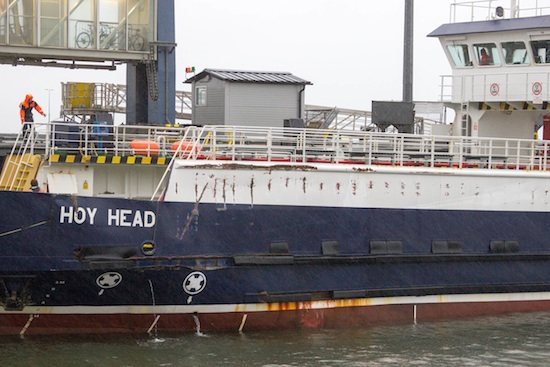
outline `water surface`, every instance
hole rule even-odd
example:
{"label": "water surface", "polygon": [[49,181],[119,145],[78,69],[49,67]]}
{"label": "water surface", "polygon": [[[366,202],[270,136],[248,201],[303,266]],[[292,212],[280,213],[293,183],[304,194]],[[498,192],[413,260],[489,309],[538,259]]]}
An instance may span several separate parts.
{"label": "water surface", "polygon": [[99,366],[103,367],[180,366],[259,366],[272,367],[295,366],[354,366],[550,366],[550,313],[534,313],[451,321],[345,330],[274,331],[199,335],[195,334],[159,334],[155,337],[144,335],[93,335],[34,337],[29,335],[23,339],[15,337],[0,337],[1,364],[6,367],[31,366]]}

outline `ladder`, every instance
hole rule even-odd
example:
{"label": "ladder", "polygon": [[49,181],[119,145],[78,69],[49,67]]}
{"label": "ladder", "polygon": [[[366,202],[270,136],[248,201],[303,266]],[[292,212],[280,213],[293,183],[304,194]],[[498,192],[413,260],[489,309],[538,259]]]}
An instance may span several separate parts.
{"label": "ladder", "polygon": [[156,53],[156,49],[155,45],[150,45],[150,51],[148,55],[148,59],[146,61],[146,73],[148,85],[149,95],[152,101],[157,101],[159,96],[158,85],[158,73],[157,62],[155,57]]}
{"label": "ladder", "polygon": [[6,157],[0,177],[0,189],[11,191],[25,191],[29,189],[31,180],[36,178],[36,175],[41,162],[41,155],[34,153],[34,145],[35,131],[34,124],[28,124],[29,128],[25,131],[24,126],[19,133],[10,153]]}
{"label": "ladder", "polygon": [[320,129],[327,129],[337,117],[339,113],[339,111],[337,107],[335,107],[327,114],[325,114],[325,118],[323,122],[320,127]]}

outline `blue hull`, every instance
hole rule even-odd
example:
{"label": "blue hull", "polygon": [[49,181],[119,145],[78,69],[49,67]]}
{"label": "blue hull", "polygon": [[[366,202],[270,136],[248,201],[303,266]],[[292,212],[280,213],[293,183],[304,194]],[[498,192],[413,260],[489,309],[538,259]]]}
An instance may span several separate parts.
{"label": "blue hull", "polygon": [[[112,331],[146,330],[159,321],[165,329],[193,329],[195,314],[213,330],[236,330],[252,313],[247,328],[338,325],[340,321],[361,316],[364,322],[374,322],[381,317],[398,321],[413,313],[419,302],[425,307],[437,306],[441,297],[450,297],[453,308],[426,310],[428,317],[484,313],[487,296],[494,301],[489,313],[550,308],[550,253],[545,244],[545,225],[550,218],[547,212],[524,212],[373,209],[244,205],[220,205],[96,198],[0,191],[0,198],[5,208],[20,208],[11,212],[0,213],[0,333],[53,332],[97,331],[106,325],[118,325]],[[502,299],[513,299],[519,295],[521,302],[497,302]],[[317,309],[314,319],[308,309]],[[162,322],[155,319],[154,315],[162,315]]]}
{"label": "blue hull", "polygon": [[[433,241],[459,242],[461,254],[490,254],[490,241],[516,241],[521,254],[550,254],[546,238],[550,213],[542,212],[480,211],[348,208],[228,205],[222,209],[214,204],[200,204],[194,216],[194,204],[80,197],[57,195],[36,195],[14,192],[0,192],[3,207],[19,209],[0,213],[0,245],[3,249],[0,258],[1,269],[13,271],[29,271],[45,269],[71,270],[81,268],[74,256],[74,251],[80,248],[119,246],[133,247],[141,257],[140,246],[145,241],[153,241],[155,245],[155,256],[232,256],[242,254],[269,254],[271,243],[284,242],[288,244],[288,253],[294,255],[320,256],[323,241],[338,241],[338,255],[369,255],[371,241],[397,241],[402,243],[402,255],[432,254]],[[68,221],[70,213],[67,208],[94,211],[93,222],[86,216]],[[117,210],[127,211],[122,221],[113,213]],[[152,212],[153,218],[145,218]]]}
{"label": "blue hull", "polygon": [[[326,258],[322,259],[294,258],[294,265],[267,265],[259,257],[256,264],[250,262],[246,265],[232,263],[226,267],[214,270],[196,270],[176,265],[176,261],[159,262],[154,266],[146,266],[145,262],[134,261],[120,262],[100,262],[107,269],[13,273],[4,272],[0,274],[6,286],[18,291],[24,290],[30,298],[26,299],[26,305],[39,306],[114,306],[133,305],[156,306],[183,305],[194,307],[198,310],[205,305],[226,305],[281,302],[298,302],[341,299],[454,294],[513,293],[550,291],[550,274],[547,270],[550,263],[550,256],[513,256],[498,258],[474,256],[437,258],[433,257],[369,258]],[[109,283],[108,277],[114,275],[117,279],[118,284]],[[199,274],[197,284],[192,284],[193,274]]]}
{"label": "blue hull", "polygon": [[[193,204],[92,198],[10,192],[1,192],[3,206],[22,209],[1,214],[0,273],[8,293],[24,294],[10,306],[9,295],[3,298],[4,307],[16,308],[22,305],[61,306],[76,305],[195,305],[222,305],[420,295],[550,291],[550,254],[545,245],[545,225],[550,218],[548,213],[330,208],[314,207],[226,206],[201,204],[195,213]],[[185,278],[193,271],[200,271],[207,279],[208,286],[192,297],[184,291]],[[105,272],[118,272],[124,281],[112,288],[101,288],[96,280]],[[397,251],[379,252],[373,243],[397,243]],[[515,244],[509,251],[491,249],[491,240]],[[142,243],[152,243],[155,250],[148,254],[143,252]],[[124,210],[123,215],[115,215],[115,210]]]}

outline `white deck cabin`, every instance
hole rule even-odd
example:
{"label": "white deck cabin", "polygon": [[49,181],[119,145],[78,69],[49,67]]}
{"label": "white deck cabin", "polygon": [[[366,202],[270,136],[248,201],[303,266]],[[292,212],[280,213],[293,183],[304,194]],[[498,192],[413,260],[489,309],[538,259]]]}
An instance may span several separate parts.
{"label": "white deck cabin", "polygon": [[[543,124],[544,115],[548,113],[550,97],[550,15],[506,19],[502,16],[495,15],[491,20],[444,24],[427,36],[438,37],[452,68],[452,76],[444,76],[442,99],[457,112],[451,134],[459,136],[532,139],[537,131]],[[550,138],[550,124],[545,134],[545,140]]]}

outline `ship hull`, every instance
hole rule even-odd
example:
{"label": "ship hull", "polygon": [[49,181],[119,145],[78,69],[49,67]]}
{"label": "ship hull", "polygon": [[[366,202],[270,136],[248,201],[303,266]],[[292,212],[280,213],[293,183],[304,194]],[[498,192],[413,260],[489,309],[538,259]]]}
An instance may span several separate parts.
{"label": "ship hull", "polygon": [[[4,208],[20,208],[0,212],[0,333],[132,332],[197,330],[213,331],[366,325],[391,322],[412,322],[456,317],[536,310],[550,310],[550,252],[546,242],[548,181],[545,174],[499,171],[486,175],[450,169],[351,167],[332,169],[325,165],[286,166],[182,163],[172,174],[163,201],[150,201],[2,191],[0,197]],[[519,186],[528,184],[532,194],[513,197]]]}

